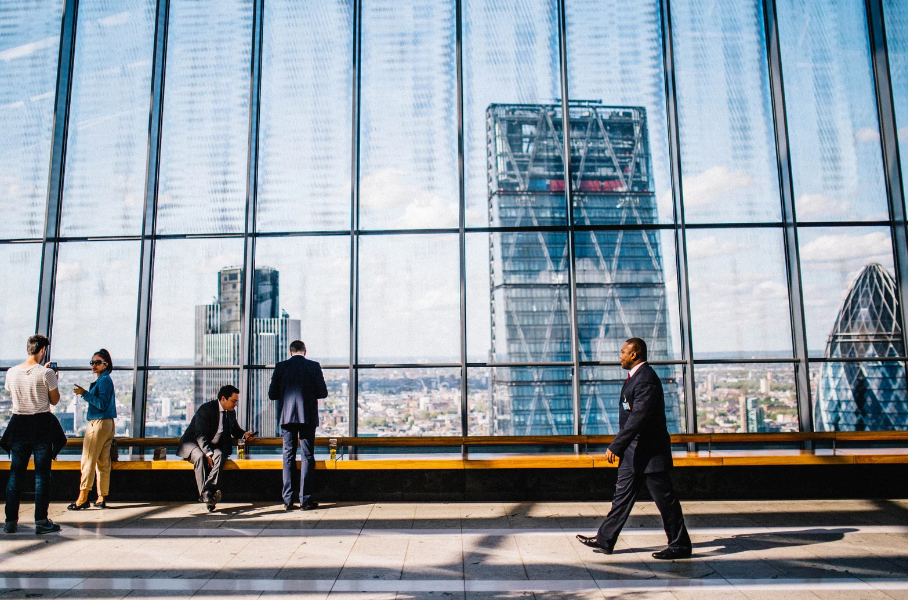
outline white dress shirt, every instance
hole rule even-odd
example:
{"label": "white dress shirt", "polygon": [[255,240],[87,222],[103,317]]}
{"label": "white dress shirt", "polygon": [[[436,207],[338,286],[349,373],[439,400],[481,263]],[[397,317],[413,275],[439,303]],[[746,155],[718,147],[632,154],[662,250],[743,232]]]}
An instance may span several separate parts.
{"label": "white dress shirt", "polygon": [[643,361],[635,366],[630,370],[628,375],[628,379],[634,376],[637,371],[644,365],[646,364],[646,361]]}

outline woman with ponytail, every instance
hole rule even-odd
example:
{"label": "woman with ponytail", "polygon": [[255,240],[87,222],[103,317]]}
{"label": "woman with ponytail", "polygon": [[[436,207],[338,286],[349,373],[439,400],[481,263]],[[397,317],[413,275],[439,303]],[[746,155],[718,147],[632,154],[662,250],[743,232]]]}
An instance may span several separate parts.
{"label": "woman with ponytail", "polygon": [[96,475],[98,480],[97,498],[94,505],[100,508],[106,508],[106,498],[108,494],[111,465],[110,451],[115,429],[114,422],[116,418],[115,391],[110,375],[113,368],[111,354],[105,349],[101,349],[93,355],[90,364],[93,372],[97,378],[87,390],[78,385],[74,385],[74,393],[81,396],[88,404],[87,418],[89,422],[83,443],[81,462],[81,471],[80,492],[77,500],[68,506],[68,510],[81,510],[89,507],[88,497]]}

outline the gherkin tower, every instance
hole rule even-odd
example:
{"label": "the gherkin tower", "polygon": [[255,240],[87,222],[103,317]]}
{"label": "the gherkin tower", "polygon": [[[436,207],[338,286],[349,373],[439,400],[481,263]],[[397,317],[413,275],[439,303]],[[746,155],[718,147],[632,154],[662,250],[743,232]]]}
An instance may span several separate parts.
{"label": "the gherkin tower", "polygon": [[851,286],[827,342],[825,357],[830,359],[847,358],[863,358],[868,360],[857,362],[828,362],[823,364],[819,382],[814,415],[817,430],[825,431],[908,430],[908,398],[905,393],[906,377],[904,363],[874,360],[878,358],[904,356],[904,347],[897,289],[894,279],[886,269],[878,264],[870,264],[864,268]]}

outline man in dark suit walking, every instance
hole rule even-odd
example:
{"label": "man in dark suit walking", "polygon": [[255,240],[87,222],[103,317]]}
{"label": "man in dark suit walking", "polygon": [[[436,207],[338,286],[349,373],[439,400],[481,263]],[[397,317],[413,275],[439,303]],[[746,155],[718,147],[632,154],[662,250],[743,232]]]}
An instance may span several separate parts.
{"label": "man in dark suit walking", "polygon": [[182,438],[176,455],[193,463],[196,481],[201,501],[206,503],[209,511],[213,511],[216,505],[221,499],[221,493],[219,489],[219,475],[224,463],[232,451],[232,438],[254,439],[256,434],[244,430],[238,424],[235,411],[239,398],[239,390],[231,385],[225,385],[218,391],[218,400],[213,400],[200,405]]}
{"label": "man in dark suit walking", "polygon": [[606,451],[606,460],[611,463],[620,458],[616,488],[611,509],[596,535],[592,537],[577,535],[579,541],[588,546],[600,549],[607,554],[611,554],[621,531],[632,509],[641,486],[645,484],[660,513],[668,540],[668,547],[652,554],[654,558],[668,560],[689,558],[692,553],[692,544],[685,526],[681,506],[674,492],[669,472],[672,466],[671,445],[666,423],[662,383],[653,368],[647,364],[647,350],[645,342],[638,338],[630,338],[623,345],[619,358],[622,368],[630,371],[622,389],[620,401],[620,431]]}
{"label": "man in dark suit walking", "polygon": [[[278,402],[277,412],[283,440],[283,488],[282,493],[285,510],[292,510],[294,494],[298,496],[301,510],[312,510],[319,506],[311,497],[311,480],[315,467],[314,454],[315,432],[318,425],[318,400],[329,396],[319,363],[305,358],[306,348],[302,341],[296,340],[289,345],[290,358],[276,365],[269,390],[269,398]],[[293,490],[292,479],[298,438],[302,453],[299,491]]]}

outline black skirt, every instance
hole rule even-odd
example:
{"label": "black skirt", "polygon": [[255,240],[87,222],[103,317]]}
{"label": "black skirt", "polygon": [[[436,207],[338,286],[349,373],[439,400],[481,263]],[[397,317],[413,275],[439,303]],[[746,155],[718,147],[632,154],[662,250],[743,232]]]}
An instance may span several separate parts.
{"label": "black skirt", "polygon": [[51,412],[44,412],[31,415],[25,415],[13,414],[11,419],[0,441],[0,447],[9,454],[13,443],[46,443],[51,445],[52,455],[54,459],[66,444],[67,437],[58,419]]}

